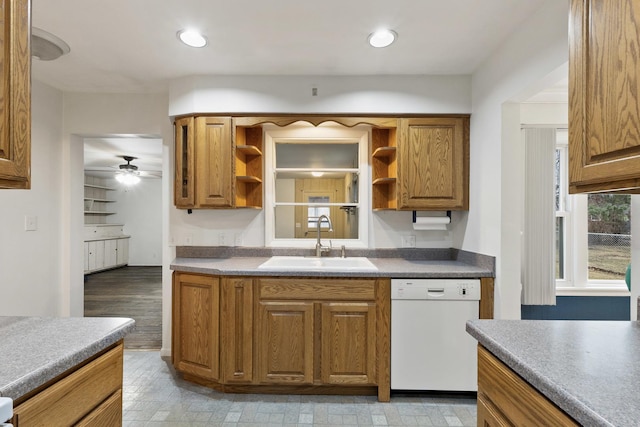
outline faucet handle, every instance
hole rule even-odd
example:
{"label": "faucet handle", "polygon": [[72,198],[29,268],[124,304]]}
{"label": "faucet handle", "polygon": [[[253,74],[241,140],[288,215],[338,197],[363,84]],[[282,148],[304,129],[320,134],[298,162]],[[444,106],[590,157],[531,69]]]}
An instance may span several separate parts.
{"label": "faucet handle", "polygon": [[342,245],[341,248],[341,258],[346,258],[346,249],[345,245]]}

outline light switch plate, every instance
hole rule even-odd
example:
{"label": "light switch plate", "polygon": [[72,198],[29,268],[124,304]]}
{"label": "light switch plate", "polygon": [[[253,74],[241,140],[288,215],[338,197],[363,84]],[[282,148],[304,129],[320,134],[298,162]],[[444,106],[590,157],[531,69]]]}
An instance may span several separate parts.
{"label": "light switch plate", "polygon": [[25,223],[24,228],[25,226],[25,231],[36,231],[37,229],[37,216],[25,216]]}

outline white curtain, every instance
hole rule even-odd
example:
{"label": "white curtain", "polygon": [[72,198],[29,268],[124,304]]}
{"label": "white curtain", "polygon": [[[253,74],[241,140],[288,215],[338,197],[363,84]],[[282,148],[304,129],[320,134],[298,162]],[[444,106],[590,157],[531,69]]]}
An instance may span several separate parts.
{"label": "white curtain", "polygon": [[525,204],[523,246],[522,305],[556,305],[555,288],[555,261],[554,252],[555,230],[555,184],[554,180],[555,162],[555,128],[533,128],[525,130]]}

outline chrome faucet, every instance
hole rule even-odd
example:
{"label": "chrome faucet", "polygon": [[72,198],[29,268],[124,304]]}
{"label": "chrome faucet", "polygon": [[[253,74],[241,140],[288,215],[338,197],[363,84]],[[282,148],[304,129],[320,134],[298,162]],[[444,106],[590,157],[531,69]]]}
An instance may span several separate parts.
{"label": "chrome faucet", "polygon": [[316,253],[316,257],[321,257],[322,253],[330,250],[332,246],[323,246],[321,243],[321,223],[324,218],[329,226],[329,232],[333,232],[331,220],[328,216],[323,214],[318,217],[317,222],[317,234]]}

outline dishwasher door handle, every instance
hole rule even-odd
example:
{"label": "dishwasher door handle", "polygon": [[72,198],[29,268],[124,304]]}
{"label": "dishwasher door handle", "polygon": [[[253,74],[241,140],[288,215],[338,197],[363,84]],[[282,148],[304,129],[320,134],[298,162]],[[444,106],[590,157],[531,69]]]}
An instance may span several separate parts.
{"label": "dishwasher door handle", "polygon": [[438,298],[442,297],[445,295],[445,291],[444,288],[428,288],[427,290],[427,294],[429,297],[433,297]]}

